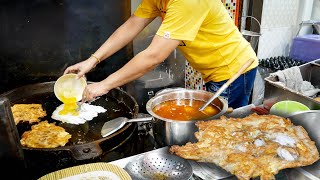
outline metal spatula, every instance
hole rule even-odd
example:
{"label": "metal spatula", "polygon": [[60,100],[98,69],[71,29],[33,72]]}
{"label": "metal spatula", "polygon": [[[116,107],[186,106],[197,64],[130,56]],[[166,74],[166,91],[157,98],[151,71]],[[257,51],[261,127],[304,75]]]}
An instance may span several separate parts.
{"label": "metal spatula", "polygon": [[105,122],[101,130],[101,133],[102,137],[106,137],[120,129],[127,123],[132,122],[139,122],[150,121],[154,118],[151,116],[150,117],[138,118],[133,119],[129,119],[125,117],[119,117],[109,121]]}

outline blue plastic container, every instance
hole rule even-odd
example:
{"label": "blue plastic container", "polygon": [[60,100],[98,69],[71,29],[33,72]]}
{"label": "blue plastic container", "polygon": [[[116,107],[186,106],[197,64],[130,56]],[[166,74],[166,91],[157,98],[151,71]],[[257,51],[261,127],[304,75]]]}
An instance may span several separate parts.
{"label": "blue plastic container", "polygon": [[291,49],[290,54],[289,56],[294,59],[298,59],[303,61],[305,62],[309,62],[318,59],[320,59],[320,35],[313,34],[309,34],[307,35],[299,36],[294,38],[293,41]]}

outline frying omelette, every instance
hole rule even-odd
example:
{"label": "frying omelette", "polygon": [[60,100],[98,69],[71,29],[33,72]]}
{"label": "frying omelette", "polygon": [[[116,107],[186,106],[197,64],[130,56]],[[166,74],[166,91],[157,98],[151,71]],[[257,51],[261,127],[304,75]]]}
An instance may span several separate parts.
{"label": "frying omelette", "polygon": [[61,146],[65,146],[65,145],[71,137],[69,133],[65,131],[65,129],[52,123],[48,123],[48,121],[42,121],[32,126],[30,131],[25,131],[22,135],[20,141],[22,145],[22,146],[32,148],[55,148]]}
{"label": "frying omelette", "polygon": [[14,104],[11,108],[11,109],[14,119],[16,125],[20,122],[29,122],[30,124],[41,121],[40,120],[40,118],[42,118],[46,116],[46,111],[44,111],[41,104]]}
{"label": "frying omelette", "polygon": [[207,121],[199,121],[195,123],[199,130],[195,135],[199,142],[193,143],[189,142],[182,146],[176,145],[171,146],[169,151],[183,158],[203,162],[208,162],[216,164],[234,175],[241,180],[248,180],[260,176],[260,180],[266,180],[275,179],[274,175],[283,169],[310,165],[319,160],[319,153],[315,144],[309,137],[305,129],[301,126],[296,126],[288,119],[273,115],[261,115],[253,114],[244,118],[229,118],[221,117],[220,119]]}

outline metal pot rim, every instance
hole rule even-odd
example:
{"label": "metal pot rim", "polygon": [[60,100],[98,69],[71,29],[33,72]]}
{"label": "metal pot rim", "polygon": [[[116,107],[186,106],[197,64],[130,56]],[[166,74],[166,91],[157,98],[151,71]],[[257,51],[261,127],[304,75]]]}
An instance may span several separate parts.
{"label": "metal pot rim", "polygon": [[291,118],[302,114],[317,113],[319,113],[320,115],[320,110],[308,110],[304,111],[301,111],[290,114],[287,118]]}

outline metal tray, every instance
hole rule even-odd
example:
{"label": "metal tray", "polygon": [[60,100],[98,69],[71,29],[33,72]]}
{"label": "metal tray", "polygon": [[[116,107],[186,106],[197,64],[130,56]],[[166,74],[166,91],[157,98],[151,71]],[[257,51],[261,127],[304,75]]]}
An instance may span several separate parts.
{"label": "metal tray", "polygon": [[[300,102],[304,104],[313,110],[317,110],[320,109],[320,102],[313,99],[313,98],[303,95],[303,94],[285,87],[278,84],[279,81],[274,77],[273,76],[269,76],[264,79],[265,81],[265,91],[264,95],[263,104],[265,108],[270,109],[272,105],[280,101],[287,100],[292,100]],[[305,64],[299,66],[299,67],[303,80],[309,81],[314,86],[319,88],[320,86],[320,59],[318,59]]]}

